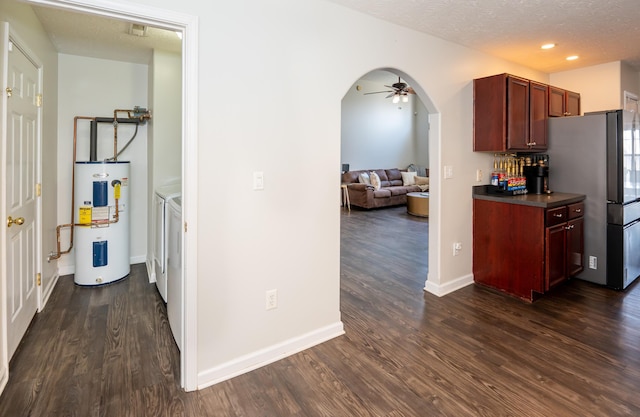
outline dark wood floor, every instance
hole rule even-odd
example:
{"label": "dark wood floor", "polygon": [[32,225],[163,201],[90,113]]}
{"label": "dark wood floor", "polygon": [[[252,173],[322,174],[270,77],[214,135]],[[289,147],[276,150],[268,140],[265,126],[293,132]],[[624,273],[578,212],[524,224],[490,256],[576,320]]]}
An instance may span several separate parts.
{"label": "dark wood floor", "polygon": [[616,292],[576,280],[557,289],[532,305],[472,285],[440,299],[423,291],[427,268],[428,220],[407,216],[404,207],[368,212],[342,212],[342,313],[346,335],[247,374],[194,393],[183,393],[178,386],[178,354],[169,332],[165,310],[153,285],[147,284],[143,266],[136,266],[128,280],[102,288],[86,289],[75,287],[69,277],[62,278],[43,314],[38,315],[11,364],[11,379],[0,400],[0,416],[305,416],[545,416],[640,416],[640,288],[636,284],[626,292]]}

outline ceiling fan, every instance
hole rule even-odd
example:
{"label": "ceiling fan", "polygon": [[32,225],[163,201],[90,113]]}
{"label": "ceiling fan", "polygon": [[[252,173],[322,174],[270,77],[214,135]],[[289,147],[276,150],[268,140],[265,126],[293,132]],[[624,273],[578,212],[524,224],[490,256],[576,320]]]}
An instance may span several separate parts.
{"label": "ceiling fan", "polygon": [[384,98],[389,98],[393,97],[393,103],[397,103],[401,100],[404,102],[408,102],[408,94],[415,94],[415,91],[409,86],[405,83],[401,81],[400,77],[398,77],[398,82],[391,85],[383,85],[392,90],[386,90],[374,92],[364,93],[364,95],[384,93],[390,93]]}

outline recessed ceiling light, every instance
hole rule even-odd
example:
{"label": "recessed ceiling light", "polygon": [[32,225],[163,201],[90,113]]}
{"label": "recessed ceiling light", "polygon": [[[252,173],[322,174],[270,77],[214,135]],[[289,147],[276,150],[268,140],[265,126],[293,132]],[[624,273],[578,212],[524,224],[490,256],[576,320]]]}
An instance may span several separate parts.
{"label": "recessed ceiling light", "polygon": [[541,47],[541,49],[551,49],[555,47],[557,45],[554,43],[546,43],[548,44],[543,44]]}
{"label": "recessed ceiling light", "polygon": [[569,61],[577,60],[580,57],[576,55],[571,55],[573,56],[569,56],[565,59]]}

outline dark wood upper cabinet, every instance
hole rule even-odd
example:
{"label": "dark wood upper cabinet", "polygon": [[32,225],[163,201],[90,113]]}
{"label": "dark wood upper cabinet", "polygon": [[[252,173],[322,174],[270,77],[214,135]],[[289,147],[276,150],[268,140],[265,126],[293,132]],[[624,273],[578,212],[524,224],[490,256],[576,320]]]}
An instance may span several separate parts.
{"label": "dark wood upper cabinet", "polygon": [[474,151],[502,151],[507,149],[507,133],[506,129],[507,119],[507,108],[506,104],[507,96],[507,86],[506,75],[499,75],[474,80],[473,88],[474,104],[473,108],[474,114],[473,122],[474,138]]}
{"label": "dark wood upper cabinet", "polygon": [[548,141],[547,142],[548,132],[548,89],[546,84],[530,81],[530,114],[529,118],[530,124],[529,141],[529,149],[536,150],[543,150],[547,149]]}
{"label": "dark wood upper cabinet", "polygon": [[548,111],[548,115],[551,117],[560,117],[564,116],[565,110],[565,90],[557,88],[558,87],[549,86],[548,91],[548,98],[549,102]]}
{"label": "dark wood upper cabinet", "polygon": [[549,106],[548,111],[548,115],[551,117],[576,116],[581,114],[580,104],[581,94],[562,89],[557,87],[549,86],[548,91],[549,98],[548,99]]}
{"label": "dark wood upper cabinet", "polygon": [[512,76],[506,76],[507,88],[507,98],[506,102],[507,124],[507,137],[506,139],[507,149],[527,149],[527,145],[529,141],[529,110],[530,106],[529,97],[529,81],[527,80]]}
{"label": "dark wood upper cabinet", "polygon": [[501,74],[474,80],[474,151],[504,152],[509,151],[534,151],[545,150],[547,146],[548,92],[547,85],[508,74]]}
{"label": "dark wood upper cabinet", "polygon": [[569,91],[565,91],[565,116],[579,116],[581,113],[581,109],[580,105],[581,97],[579,93]]}

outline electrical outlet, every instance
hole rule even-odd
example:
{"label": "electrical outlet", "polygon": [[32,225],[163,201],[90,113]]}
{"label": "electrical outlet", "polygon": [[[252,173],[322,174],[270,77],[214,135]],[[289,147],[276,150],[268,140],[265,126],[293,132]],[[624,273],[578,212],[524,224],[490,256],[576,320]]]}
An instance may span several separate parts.
{"label": "electrical outlet", "polygon": [[270,310],[278,308],[277,307],[278,300],[277,299],[277,289],[274,289],[266,291],[266,310]]}
{"label": "electrical outlet", "polygon": [[476,180],[477,182],[481,182],[482,181],[483,173],[481,169],[477,169],[476,172]]}
{"label": "electrical outlet", "polygon": [[592,269],[597,269],[597,257],[593,256],[589,256],[589,268]]}
{"label": "electrical outlet", "polygon": [[462,249],[462,243],[460,242],[454,242],[453,245],[453,254],[454,256],[458,256],[460,253]]}

